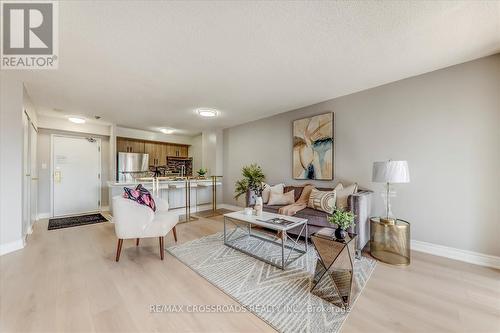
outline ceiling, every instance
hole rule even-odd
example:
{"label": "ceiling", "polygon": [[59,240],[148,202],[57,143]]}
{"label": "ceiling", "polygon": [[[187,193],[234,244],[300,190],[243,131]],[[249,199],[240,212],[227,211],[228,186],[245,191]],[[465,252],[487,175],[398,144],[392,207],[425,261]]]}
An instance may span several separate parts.
{"label": "ceiling", "polygon": [[[19,71],[14,74],[22,78],[33,101],[43,113],[76,114],[92,117],[97,114],[105,121],[127,127],[152,130],[162,127],[177,128],[181,134],[193,135],[203,129],[228,127],[297,108],[499,52],[500,48],[500,1],[468,1],[298,2],[160,2],[60,1],[59,70]],[[217,119],[202,119],[193,111],[199,107],[217,108],[221,113]]]}

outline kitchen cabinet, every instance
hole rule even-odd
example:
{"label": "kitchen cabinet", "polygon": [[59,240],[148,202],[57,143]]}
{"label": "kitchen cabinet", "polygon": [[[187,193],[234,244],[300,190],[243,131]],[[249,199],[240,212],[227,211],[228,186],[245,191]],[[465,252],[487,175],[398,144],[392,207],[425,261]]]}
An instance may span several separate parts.
{"label": "kitchen cabinet", "polygon": [[168,152],[167,152],[169,157],[176,157],[187,158],[188,156],[188,146],[182,145],[168,145]]}
{"label": "kitchen cabinet", "polygon": [[117,152],[145,153],[149,154],[149,165],[154,166],[165,166],[167,163],[167,157],[188,158],[188,154],[189,146],[187,145],[168,143],[133,139],[118,137],[116,143]]}
{"label": "kitchen cabinet", "polygon": [[117,152],[123,152],[140,153],[144,153],[145,144],[144,141],[129,139],[121,138],[117,138]]}
{"label": "kitchen cabinet", "polygon": [[167,150],[167,145],[162,143],[150,142],[145,142],[145,150],[144,148],[145,153],[149,154],[149,165],[160,166],[165,166],[166,164]]}
{"label": "kitchen cabinet", "polygon": [[180,157],[182,157],[187,158],[188,156],[188,146],[180,146]]}

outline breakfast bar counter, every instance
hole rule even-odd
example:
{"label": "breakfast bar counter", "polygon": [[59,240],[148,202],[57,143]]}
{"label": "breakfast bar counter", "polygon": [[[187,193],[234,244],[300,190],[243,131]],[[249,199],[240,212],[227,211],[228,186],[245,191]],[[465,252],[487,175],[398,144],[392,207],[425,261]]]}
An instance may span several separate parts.
{"label": "breakfast bar counter", "polygon": [[[159,178],[160,179],[147,178],[143,179],[138,179],[133,182],[108,182],[110,210],[112,215],[113,210],[112,205],[112,197],[122,195],[125,187],[135,187],[139,184],[141,184],[152,193],[157,196],[168,201],[169,205],[169,209],[186,208],[186,191],[187,179],[173,179]],[[189,199],[191,210],[196,211],[200,205],[208,205],[213,203],[213,190],[214,182],[211,178],[203,179],[194,179],[189,179]],[[217,196],[222,193],[222,180],[216,179],[215,183]]]}

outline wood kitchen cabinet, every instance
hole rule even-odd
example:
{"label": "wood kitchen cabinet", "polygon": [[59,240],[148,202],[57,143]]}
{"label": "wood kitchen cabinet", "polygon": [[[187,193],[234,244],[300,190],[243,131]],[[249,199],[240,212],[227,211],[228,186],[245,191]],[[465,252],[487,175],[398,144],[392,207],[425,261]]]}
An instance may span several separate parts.
{"label": "wood kitchen cabinet", "polygon": [[171,157],[176,157],[187,158],[188,156],[188,146],[182,145],[168,145],[168,156]]}
{"label": "wood kitchen cabinet", "polygon": [[188,156],[188,146],[180,146],[180,157],[182,157],[187,158]]}
{"label": "wood kitchen cabinet", "polygon": [[149,154],[149,165],[154,166],[165,166],[167,163],[167,157],[188,158],[188,145],[177,144],[160,142],[131,139],[120,137],[118,137],[116,143],[117,152],[122,152],[145,153]]}
{"label": "wood kitchen cabinet", "polygon": [[140,153],[144,153],[145,144],[144,141],[130,139],[122,138],[117,138],[117,152],[123,152]]}
{"label": "wood kitchen cabinet", "polygon": [[149,154],[149,165],[160,166],[165,166],[166,164],[167,150],[167,145],[162,143],[150,142],[145,142],[145,153]]}

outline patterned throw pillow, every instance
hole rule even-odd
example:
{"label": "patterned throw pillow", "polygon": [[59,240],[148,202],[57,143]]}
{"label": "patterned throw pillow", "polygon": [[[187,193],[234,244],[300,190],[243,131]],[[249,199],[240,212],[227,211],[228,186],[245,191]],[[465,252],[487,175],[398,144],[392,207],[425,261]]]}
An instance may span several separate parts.
{"label": "patterned throw pillow", "polygon": [[126,198],[133,200],[140,204],[145,205],[149,207],[154,211],[156,211],[156,205],[154,200],[150,192],[140,184],[139,183],[135,189],[124,187],[124,192],[123,197]]}
{"label": "patterned throw pillow", "polygon": [[308,207],[328,213],[332,213],[335,208],[336,198],[336,190],[330,191],[320,191],[316,189],[312,189],[311,193],[309,197]]}

